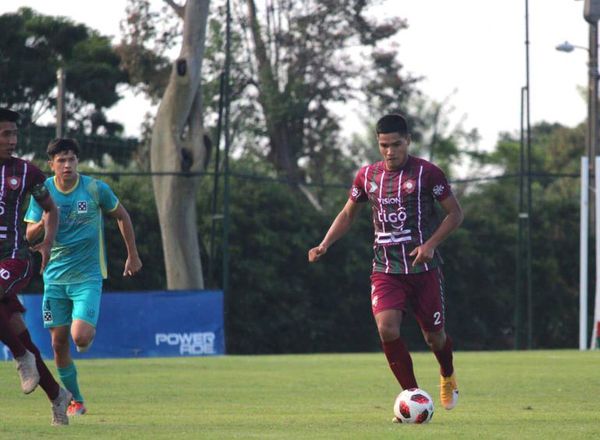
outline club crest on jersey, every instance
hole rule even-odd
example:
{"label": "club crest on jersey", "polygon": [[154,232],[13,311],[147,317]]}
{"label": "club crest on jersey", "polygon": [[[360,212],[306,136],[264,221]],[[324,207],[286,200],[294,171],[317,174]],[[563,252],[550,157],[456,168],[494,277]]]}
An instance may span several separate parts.
{"label": "club crest on jersey", "polygon": [[416,187],[416,183],[414,180],[410,179],[408,180],[406,180],[402,185],[402,191],[406,194],[410,194],[414,191]]}
{"label": "club crest on jersey", "polygon": [[432,191],[435,196],[439,196],[444,192],[445,186],[441,184],[438,184],[433,187]]}
{"label": "club crest on jersey", "polygon": [[370,184],[369,193],[373,193],[374,192],[378,189],[378,185],[375,182],[371,181]]}
{"label": "club crest on jersey", "polygon": [[9,187],[11,190],[15,190],[19,187],[21,183],[21,179],[20,177],[12,176],[8,179],[7,183]]}
{"label": "club crest on jersey", "polygon": [[87,201],[78,201],[77,204],[77,213],[87,213],[88,210]]}

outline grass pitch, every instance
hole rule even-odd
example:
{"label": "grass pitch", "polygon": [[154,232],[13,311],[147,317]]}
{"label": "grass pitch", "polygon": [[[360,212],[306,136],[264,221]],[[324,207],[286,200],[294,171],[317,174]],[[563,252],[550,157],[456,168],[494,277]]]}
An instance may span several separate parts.
{"label": "grass pitch", "polygon": [[600,352],[559,351],[517,352],[459,352],[454,355],[461,394],[458,407],[446,412],[439,403],[437,362],[431,353],[412,353],[419,385],[434,397],[436,407],[432,422],[427,425],[392,425],[392,404],[399,390],[382,354],[336,354],[116,360],[80,360],[77,364],[89,414],[72,420],[69,427],[50,427],[50,409],[44,393],[39,389],[29,396],[21,394],[14,364],[0,361],[0,438],[5,439],[214,439],[479,439],[600,439]]}

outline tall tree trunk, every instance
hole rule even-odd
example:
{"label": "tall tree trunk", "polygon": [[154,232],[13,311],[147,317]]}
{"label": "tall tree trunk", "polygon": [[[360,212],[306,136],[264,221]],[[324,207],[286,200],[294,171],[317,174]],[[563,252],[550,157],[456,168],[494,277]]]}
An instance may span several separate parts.
{"label": "tall tree trunk", "polygon": [[256,6],[254,0],[247,0],[249,23],[255,47],[254,51],[258,67],[258,77],[260,85],[258,98],[264,111],[270,147],[269,159],[279,171],[283,172],[291,183],[298,184],[298,165],[294,159],[288,132],[289,128],[286,123],[287,117],[285,110],[285,97],[279,89],[277,75],[268,56],[257,15]]}
{"label": "tall tree trunk", "polygon": [[[207,151],[203,141],[202,104],[200,85],[207,19],[209,10],[209,0],[187,0],[184,9],[177,5],[171,0],[165,0],[184,18],[183,41],[179,57],[174,63],[168,85],[159,106],[152,134],[151,151],[151,171],[156,172],[194,172],[203,170]],[[198,240],[196,216],[196,193],[199,177],[187,177],[171,175],[154,175],[153,186],[160,224],[166,271],[168,289],[203,289],[204,285]]]}

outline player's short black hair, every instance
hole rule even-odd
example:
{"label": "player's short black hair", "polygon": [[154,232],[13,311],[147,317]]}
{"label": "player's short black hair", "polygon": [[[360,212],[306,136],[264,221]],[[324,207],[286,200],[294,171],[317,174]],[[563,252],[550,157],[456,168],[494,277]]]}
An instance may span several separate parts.
{"label": "player's short black hair", "polygon": [[18,122],[20,118],[20,114],[7,108],[1,107],[0,108],[0,122],[13,122],[17,123]]}
{"label": "player's short black hair", "polygon": [[395,113],[396,114],[388,114],[384,116],[379,119],[376,125],[376,131],[377,135],[381,134],[394,133],[398,133],[402,136],[406,136],[409,135],[408,125],[406,119],[403,115]]}
{"label": "player's short black hair", "polygon": [[78,142],[74,139],[70,138],[57,138],[50,141],[47,148],[47,154],[51,160],[57,153],[72,151],[76,156],[79,156],[80,150]]}

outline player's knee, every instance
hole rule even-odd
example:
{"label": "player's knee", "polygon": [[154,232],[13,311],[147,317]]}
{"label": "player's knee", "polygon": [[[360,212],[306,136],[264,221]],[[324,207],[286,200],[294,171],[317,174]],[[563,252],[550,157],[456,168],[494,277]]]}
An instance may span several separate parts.
{"label": "player's knee", "polygon": [[424,334],[425,338],[425,341],[432,351],[437,351],[442,350],[445,344],[446,338],[446,334],[442,331],[437,332],[427,332]]}
{"label": "player's knee", "polygon": [[378,332],[381,340],[385,342],[392,341],[400,337],[400,329],[396,326],[385,323],[380,323],[378,326]]}
{"label": "player's knee", "polygon": [[73,336],[73,340],[75,344],[78,348],[85,347],[87,347],[91,342],[93,338],[94,337],[90,334],[85,334],[81,335],[75,335]]}

